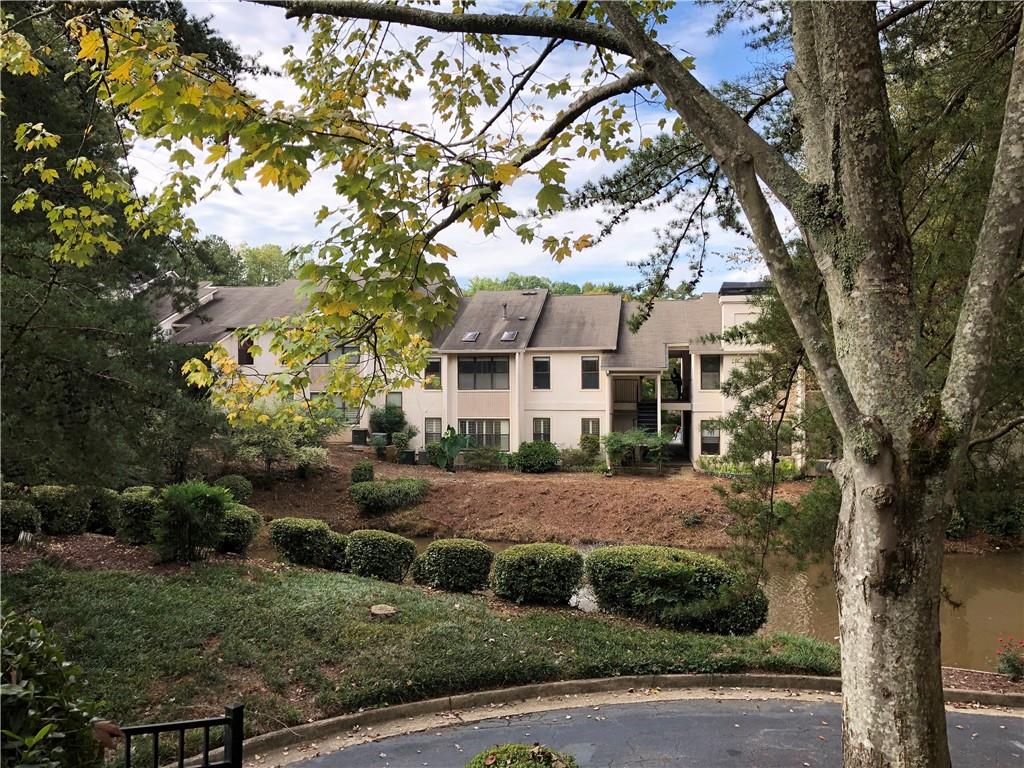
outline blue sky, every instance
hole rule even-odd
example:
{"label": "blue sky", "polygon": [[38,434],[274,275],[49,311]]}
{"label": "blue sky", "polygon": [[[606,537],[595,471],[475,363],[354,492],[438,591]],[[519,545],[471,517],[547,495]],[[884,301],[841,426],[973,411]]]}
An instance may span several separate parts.
{"label": "blue sky", "polygon": [[[464,226],[449,231],[442,240],[459,254],[448,265],[463,284],[473,275],[499,276],[511,271],[545,275],[557,280],[635,282],[639,273],[627,263],[644,258],[654,243],[654,228],[671,218],[672,211],[637,216],[600,244],[558,265],[535,246],[525,246],[509,231],[485,237]],[[260,187],[254,180],[240,184],[241,196],[228,191],[216,192],[190,211],[202,234],[218,234],[233,243],[276,243],[286,248],[316,239],[313,211],[332,199],[331,174],[317,174],[306,189],[294,196]],[[739,28],[711,39],[705,34],[714,17],[714,9],[683,2],[672,11],[670,23],[660,32],[661,37],[696,57],[696,76],[709,86],[764,64],[766,54],[746,48]],[[307,46],[305,33],[279,9],[230,1],[220,2],[185,2],[196,15],[211,16],[211,26],[246,53],[261,52],[261,61],[275,67],[283,61],[282,47],[292,44],[299,52]],[[723,279],[753,279],[764,271],[758,262],[735,263],[734,255],[748,252],[750,244],[744,237],[722,231],[717,225],[711,227],[710,256],[698,290],[716,290]],[[140,144],[132,155],[143,186],[158,184],[169,168],[166,154]],[[544,227],[551,234],[595,232],[595,211],[562,213]],[[297,92],[287,79],[260,77],[245,84],[261,98],[291,100]],[[572,164],[568,179],[570,188],[599,175],[609,167],[605,163]],[[508,202],[526,210],[535,191],[529,184],[515,184]],[[580,59],[565,46],[548,61],[554,76],[560,67],[570,67]],[[639,114],[649,136],[660,113],[646,107]],[[412,122],[419,122],[427,104],[414,98],[407,106]],[[479,11],[498,10],[498,4],[481,2]],[[559,105],[554,103],[548,111],[553,116]],[[685,276],[677,271],[673,283]]]}

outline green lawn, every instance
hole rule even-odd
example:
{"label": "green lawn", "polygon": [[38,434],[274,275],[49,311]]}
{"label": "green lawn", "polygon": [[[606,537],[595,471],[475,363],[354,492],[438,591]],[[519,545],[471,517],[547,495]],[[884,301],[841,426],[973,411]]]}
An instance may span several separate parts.
{"label": "green lawn", "polygon": [[[728,638],[645,628],[623,621],[566,610],[537,609],[504,615],[479,597],[443,594],[346,575],[290,569],[274,573],[254,566],[200,566],[187,575],[167,576],[118,572],[70,571],[40,564],[23,573],[4,576],[4,598],[33,613],[61,636],[67,656],[84,667],[95,694],[106,702],[103,714],[123,723],[148,722],[214,713],[241,693],[247,705],[247,729],[257,733],[350,711],[448,694],[538,681],[647,673],[767,671],[837,674],[839,661],[836,646],[801,637]],[[385,622],[370,619],[367,606],[381,602],[392,604],[402,612]]]}

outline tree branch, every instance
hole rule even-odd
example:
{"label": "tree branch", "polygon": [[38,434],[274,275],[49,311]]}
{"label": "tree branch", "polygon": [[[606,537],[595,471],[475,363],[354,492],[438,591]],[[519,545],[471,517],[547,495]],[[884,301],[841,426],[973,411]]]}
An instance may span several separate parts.
{"label": "tree branch", "polygon": [[1024,128],[1024,36],[1019,36],[1006,100],[1004,121],[986,209],[952,349],[949,371],[940,400],[946,415],[963,434],[968,434],[976,417],[988,375],[989,364],[1002,312],[1013,275],[1021,263],[1024,230]]}
{"label": "tree branch", "polygon": [[473,13],[453,14],[414,7],[356,0],[248,0],[263,5],[285,8],[287,18],[303,18],[318,14],[347,18],[384,21],[430,29],[437,31],[553,38],[558,38],[591,45],[627,55],[631,52],[623,37],[613,29],[578,20],[548,16],[531,16],[516,14],[485,14]]}
{"label": "tree branch", "polygon": [[801,196],[807,186],[797,171],[732,109],[709,91],[663,46],[650,37],[626,3],[602,2],[602,9],[627,42],[636,61],[659,87],[672,107],[682,116],[687,126],[717,160],[741,153],[749,155],[755,171],[778,198],[792,211],[795,199]]}
{"label": "tree branch", "polygon": [[986,435],[971,440],[968,446],[969,450],[977,447],[981,445],[993,442],[997,440],[1020,426],[1024,425],[1024,415],[1013,418],[1001,427]]}
{"label": "tree branch", "polygon": [[777,290],[797,331],[820,386],[821,391],[840,430],[844,436],[864,420],[855,402],[845,377],[840,367],[827,330],[816,312],[814,299],[807,294],[793,264],[770,207],[761,189],[749,157],[739,155],[722,163],[736,190],[736,194],[748,219],[756,246],[765,259]]}

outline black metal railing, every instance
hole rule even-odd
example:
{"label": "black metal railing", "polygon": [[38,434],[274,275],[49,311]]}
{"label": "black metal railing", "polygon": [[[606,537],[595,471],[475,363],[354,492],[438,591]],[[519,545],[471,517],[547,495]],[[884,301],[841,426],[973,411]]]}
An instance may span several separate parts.
{"label": "black metal railing", "polygon": [[[185,735],[187,731],[203,729],[202,768],[242,768],[243,761],[244,705],[239,703],[225,707],[225,715],[220,717],[125,727],[122,729],[125,737],[125,768],[132,768],[132,739],[152,735],[152,768],[160,768],[160,738],[162,734],[175,733],[177,738],[177,764],[179,768],[185,768]],[[224,727],[224,747],[223,760],[216,762],[210,762],[210,730],[217,727]]]}

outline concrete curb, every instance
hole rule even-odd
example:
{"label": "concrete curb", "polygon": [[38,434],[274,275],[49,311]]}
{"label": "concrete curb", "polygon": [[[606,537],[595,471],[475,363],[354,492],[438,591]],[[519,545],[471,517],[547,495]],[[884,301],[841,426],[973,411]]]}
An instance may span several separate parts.
{"label": "concrete curb", "polygon": [[[495,704],[545,697],[649,688],[674,689],[723,687],[835,692],[841,692],[841,680],[837,677],[773,674],[661,674],[560,681],[481,691],[419,701],[339,716],[259,735],[246,740],[243,746],[246,754],[262,753],[305,742],[322,740],[327,736],[350,730],[355,726],[377,725],[389,721]],[[955,689],[944,689],[946,703],[975,703],[979,705],[1024,708],[1024,695]],[[210,760],[221,760],[222,749],[210,753]],[[186,766],[200,765],[200,760],[188,760]]]}

